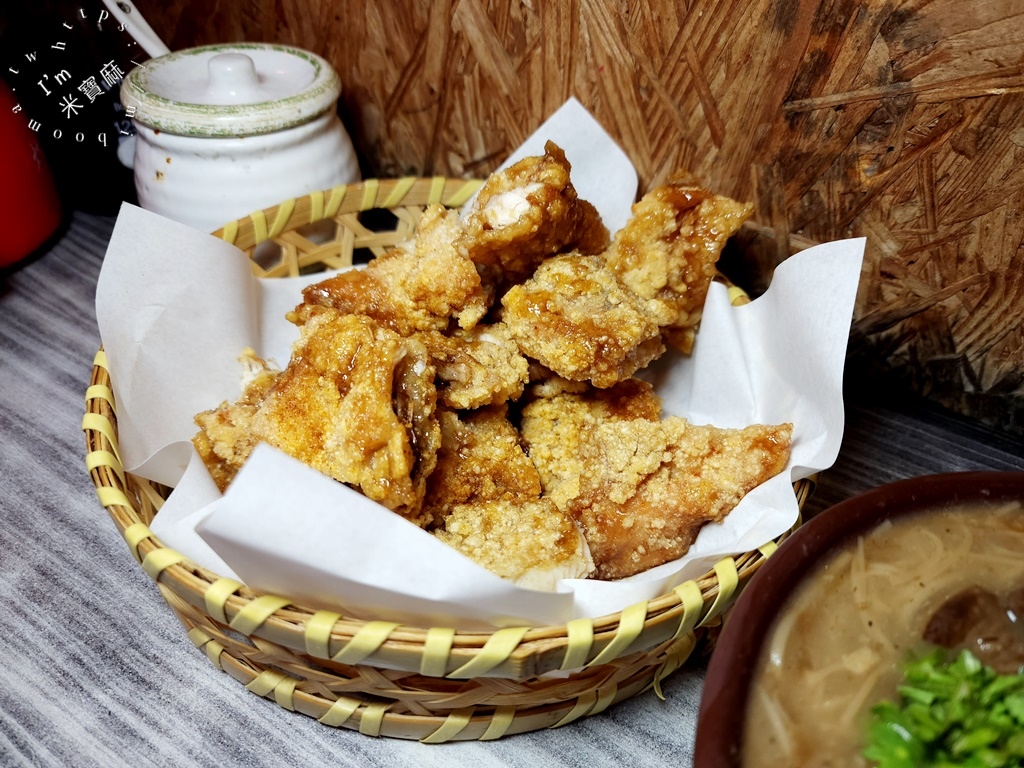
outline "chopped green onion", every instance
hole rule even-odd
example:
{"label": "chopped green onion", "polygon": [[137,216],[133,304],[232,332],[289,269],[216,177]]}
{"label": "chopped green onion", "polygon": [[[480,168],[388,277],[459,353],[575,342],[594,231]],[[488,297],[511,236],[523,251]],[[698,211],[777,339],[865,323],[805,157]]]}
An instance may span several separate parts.
{"label": "chopped green onion", "polygon": [[1015,675],[999,675],[966,649],[948,662],[938,650],[905,665],[905,684],[899,687],[899,702],[884,701],[874,706],[863,756],[879,768],[953,768],[1024,768],[1024,670]]}

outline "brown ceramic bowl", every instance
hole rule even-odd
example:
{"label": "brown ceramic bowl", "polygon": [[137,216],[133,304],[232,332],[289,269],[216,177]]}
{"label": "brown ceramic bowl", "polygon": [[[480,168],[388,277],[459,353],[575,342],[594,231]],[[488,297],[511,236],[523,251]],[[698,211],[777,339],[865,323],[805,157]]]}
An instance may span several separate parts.
{"label": "brown ceramic bowl", "polygon": [[750,685],[763,643],[781,606],[797,585],[822,557],[853,536],[866,532],[886,519],[953,504],[1024,500],[1024,472],[966,472],[924,476],[887,484],[837,504],[811,519],[786,540],[749,582],[729,614],[709,663],[698,718],[695,748],[695,768],[739,768],[741,764],[743,721]]}

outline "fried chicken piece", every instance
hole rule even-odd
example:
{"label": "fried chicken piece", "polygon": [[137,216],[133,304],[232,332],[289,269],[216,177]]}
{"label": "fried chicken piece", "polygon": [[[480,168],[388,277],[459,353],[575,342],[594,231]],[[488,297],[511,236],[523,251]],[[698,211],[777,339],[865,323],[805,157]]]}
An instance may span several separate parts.
{"label": "fried chicken piece", "polygon": [[453,317],[462,328],[472,328],[486,312],[494,298],[484,288],[475,265],[454,243],[463,233],[458,212],[433,204],[424,211],[414,239],[371,260],[365,268],[346,271],[303,289],[305,304],[328,306],[346,313],[366,315],[401,335],[424,330],[445,330]]}
{"label": "fried chicken piece", "polygon": [[220,491],[224,492],[258,441],[251,430],[252,419],[280,372],[271,368],[266,361],[256,356],[254,350],[247,348],[239,359],[245,370],[240,398],[234,403],[224,402],[217,408],[199,413],[195,417],[195,423],[201,429],[193,439],[193,443]]}
{"label": "fried chicken piece", "polygon": [[583,382],[574,382],[552,375],[532,383],[529,388],[529,401],[565,395],[569,401],[577,401],[585,405],[590,415],[596,419],[636,419],[659,420],[663,401],[649,381],[633,377],[622,381],[608,388],[595,388]]}
{"label": "fried chicken piece", "polygon": [[517,501],[535,501],[541,497],[541,483],[537,470],[524,451],[519,433],[507,417],[507,405],[482,408],[465,414],[442,410],[440,414],[440,428],[441,438],[436,467],[428,479],[423,507],[438,523],[456,506],[462,504],[472,505],[494,500]]}
{"label": "fried chicken piece", "polygon": [[476,504],[456,505],[445,519],[445,527],[434,534],[440,539],[490,571],[524,588],[542,591],[555,591],[560,578],[586,578],[593,570],[593,563],[586,543],[577,525],[569,515],[560,511],[550,500],[540,498],[533,501],[517,501],[497,499]]}
{"label": "fried chicken piece", "polygon": [[693,425],[681,418],[669,417],[660,421],[609,412],[607,405],[579,395],[566,394],[534,401],[524,409],[522,431],[529,453],[541,474],[545,495],[580,522],[596,565],[596,577],[606,579],[624,578],[685,555],[703,524],[723,519],[750,490],[783,470],[788,460],[793,425],[753,425],[740,430]]}
{"label": "fried chicken piece", "polygon": [[570,165],[560,147],[549,141],[545,146],[545,155],[524,158],[506,169],[492,174],[483,185],[466,215],[460,245],[474,262],[480,265],[486,281],[499,284],[498,288],[523,281],[546,257],[573,249],[588,254],[600,253],[608,246],[609,235],[596,210],[590,203],[579,199],[570,179]]}
{"label": "fried chicken piece", "polygon": [[[435,464],[441,434],[437,422],[433,367],[421,342],[401,337],[366,316],[342,314],[322,306],[304,312],[301,337],[295,344],[289,365],[277,376],[236,436],[225,432],[215,455],[231,454],[239,467],[257,441],[266,442],[335,479],[358,488],[369,498],[424,526],[430,519],[420,514],[427,478]],[[216,443],[218,435],[206,429],[205,436]],[[211,420],[200,414],[200,426]]]}
{"label": "fried chicken piece", "polygon": [[464,410],[519,399],[529,378],[529,365],[503,323],[479,325],[468,331],[458,330],[447,336],[434,332],[423,333],[420,337],[426,346],[438,375],[438,397],[443,404],[451,408]]}
{"label": "fried chicken piece", "polygon": [[651,191],[632,207],[632,219],[615,235],[612,245],[604,255],[609,266],[633,292],[644,299],[659,301],[670,314],[668,322],[659,320],[666,341],[687,354],[691,353],[707,292],[716,271],[716,265],[725,243],[752,213],[754,206],[710,193],[688,178],[680,177]]}
{"label": "fried chicken piece", "polygon": [[304,303],[331,307],[347,313],[366,315],[401,335],[427,330],[444,331],[453,317],[462,329],[472,329],[504,288],[527,277],[542,259],[574,247],[586,253],[597,253],[607,247],[610,238],[594,206],[578,198],[569,178],[570,167],[561,149],[549,141],[544,156],[528,157],[488,178],[465,217],[436,203],[426,208],[412,240],[371,260],[365,268],[350,270],[310,286],[303,291]]}
{"label": "fried chicken piece", "polygon": [[502,299],[502,319],[522,351],[562,377],[576,381],[590,381],[594,386],[604,388],[628,378],[665,352],[658,321],[669,317],[660,315],[661,303],[644,301],[625,286],[599,256],[568,254],[550,258],[541,264],[530,279],[509,289]]}
{"label": "fried chicken piece", "polygon": [[410,480],[413,499],[404,512],[405,516],[414,518],[418,525],[425,526],[431,522],[430,516],[422,512],[422,503],[426,490],[427,479],[435,469],[442,439],[439,419],[435,369],[425,346],[416,338],[402,340],[409,352],[399,359],[395,365],[392,392],[395,415],[407,431],[414,457]]}
{"label": "fried chicken piece", "polygon": [[723,245],[752,212],[752,207],[706,191],[681,178],[653,190],[634,206],[632,219],[617,233],[610,248],[599,256],[565,254],[543,261],[529,279],[510,288],[502,299],[503,318],[523,352],[562,377],[577,381],[590,381],[595,387],[608,387],[631,376],[665,352],[664,340],[690,353],[705,299]]}
{"label": "fried chicken piece", "polygon": [[436,468],[429,478],[424,507],[440,525],[435,535],[485,568],[525,588],[554,591],[559,578],[583,578],[594,569],[588,549],[576,522],[549,500],[541,498],[541,483],[536,469],[523,450],[518,431],[508,419],[506,405],[482,408],[463,415],[444,410],[441,415],[442,443]]}
{"label": "fried chicken piece", "polygon": [[586,384],[566,381],[556,377],[531,386],[529,393],[531,400],[523,409],[520,430],[530,457],[539,474],[545,495],[551,497],[559,508],[565,508],[581,493],[581,478],[585,468],[583,464],[584,442],[589,434],[601,424],[611,421],[627,421],[644,420],[655,422],[659,419],[662,402],[650,383],[636,378],[630,378],[606,389],[596,389]]}

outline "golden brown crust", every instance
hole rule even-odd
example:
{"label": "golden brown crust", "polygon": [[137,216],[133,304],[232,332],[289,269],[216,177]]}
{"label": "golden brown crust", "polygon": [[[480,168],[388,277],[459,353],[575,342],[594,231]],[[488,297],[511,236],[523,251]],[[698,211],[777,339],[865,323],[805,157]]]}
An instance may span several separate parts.
{"label": "golden brown crust", "polygon": [[514,501],[499,499],[480,503],[454,506],[445,519],[445,526],[434,535],[490,571],[524,588],[553,592],[561,578],[586,578],[594,568],[586,543],[572,517],[556,508],[550,500]]}
{"label": "golden brown crust", "polygon": [[529,378],[529,365],[503,323],[490,325],[478,325],[470,331],[457,330],[450,335],[429,332],[419,335],[427,349],[438,374],[438,396],[446,407],[457,409],[468,409],[501,404],[519,399]]}
{"label": "golden brown crust", "polygon": [[407,335],[415,331],[446,329],[453,318],[463,327],[472,328],[486,312],[490,302],[474,263],[462,253],[455,243],[461,232],[458,212],[434,204],[425,210],[414,240],[371,260],[364,269],[353,269],[307,287],[303,292],[304,303],[330,307],[345,313],[366,315],[399,334]]}
{"label": "golden brown crust", "polygon": [[588,467],[589,458],[585,454],[585,442],[589,434],[604,422],[641,420],[658,421],[662,402],[649,383],[633,377],[604,390],[560,385],[561,380],[549,380],[540,387],[532,387],[530,393],[533,399],[522,410],[520,430],[529,454],[540,476],[545,495],[552,497],[559,508],[567,508],[571,500],[581,493],[581,479],[585,474],[602,471],[602,467]]}
{"label": "golden brown crust", "polygon": [[752,213],[754,207],[707,191],[687,179],[678,179],[655,189],[633,206],[631,219],[616,235],[605,256],[609,266],[633,292],[644,299],[661,303],[669,315],[668,320],[658,320],[667,341],[687,354],[691,351],[702,308],[722,250],[726,242]]}
{"label": "golden brown crust", "polygon": [[552,142],[548,142],[543,156],[528,157],[489,177],[479,192],[465,219],[465,231],[460,243],[470,258],[480,266],[497,267],[484,273],[504,285],[516,283],[528,277],[544,259],[555,254],[574,249],[587,253],[598,253],[608,246],[609,235],[592,204],[579,200],[570,180],[570,166],[562,150]]}
{"label": "golden brown crust", "polygon": [[[599,578],[621,578],[681,556],[705,522],[720,519],[753,487],[783,469],[788,456],[790,425],[723,430],[660,417],[661,401],[651,386],[633,375],[665,351],[665,339],[688,352],[721,247],[751,209],[678,178],[644,196],[612,244],[594,206],[577,198],[563,151],[550,142],[543,156],[524,159],[488,179],[464,219],[438,205],[427,207],[414,238],[357,268],[308,287],[289,319],[302,330],[285,371],[271,371],[253,356],[245,358],[253,374],[240,400],[197,415],[196,448],[223,491],[258,442],[263,440],[413,521],[499,575],[531,588],[555,589],[557,579],[585,577],[596,567]],[[521,426],[513,423],[522,399]]]}
{"label": "golden brown crust", "polygon": [[224,492],[257,443],[257,438],[251,432],[252,419],[280,372],[269,368],[265,361],[256,357],[252,350],[247,350],[239,359],[250,372],[249,380],[238,400],[232,404],[224,400],[217,408],[198,413],[194,419],[199,431],[193,439],[193,443],[208,469],[219,490]]}
{"label": "golden brown crust", "polygon": [[434,372],[422,345],[403,338],[368,317],[344,314],[322,307],[308,314],[288,365],[275,379],[255,408],[247,412],[244,424],[236,418],[234,430],[213,430],[214,416],[200,418],[199,445],[211,440],[216,455],[229,454],[235,458],[231,466],[237,471],[256,443],[263,441],[333,478],[360,489],[368,497],[422,525],[421,500],[440,437],[435,415]]}
{"label": "golden brown crust", "polygon": [[630,221],[617,233],[610,247],[600,256],[587,256],[576,253],[554,257],[540,263],[530,278],[510,288],[502,299],[502,318],[525,353],[564,378],[606,387],[629,377],[665,352],[665,340],[687,353],[691,351],[702,309],[723,245],[751,213],[752,207],[712,193],[679,179],[654,189],[634,205]]}
{"label": "golden brown crust", "polygon": [[530,279],[509,289],[501,301],[504,308],[502,317],[512,336],[526,355],[535,359],[562,377],[576,381],[588,381],[598,387],[608,387],[630,376],[664,352],[660,329],[643,300],[626,288],[600,257],[569,254],[550,258],[541,264]]}
{"label": "golden brown crust", "polygon": [[508,419],[505,405],[485,408],[461,415],[451,412],[441,412],[442,442],[436,470],[430,478],[424,508],[439,525],[435,533],[441,539],[492,572],[519,585],[534,589],[555,590],[558,578],[585,578],[594,568],[581,533],[572,517],[541,496],[540,475],[522,448],[520,434]]}
{"label": "golden brown crust", "polygon": [[506,405],[499,405],[461,414],[451,411],[442,411],[440,416],[441,442],[435,470],[428,480],[424,508],[438,523],[458,504],[477,504],[487,501],[536,501],[541,495],[540,478],[534,465],[525,454],[519,432],[508,419]]}
{"label": "golden brown crust", "polygon": [[522,432],[530,455],[541,476],[545,495],[580,522],[596,565],[598,578],[619,579],[683,556],[704,523],[721,520],[753,488],[782,471],[788,460],[792,425],[753,425],[741,430],[692,425],[676,416],[660,420],[648,418],[643,394],[619,399],[616,408],[590,397],[567,393],[534,401],[523,410]]}

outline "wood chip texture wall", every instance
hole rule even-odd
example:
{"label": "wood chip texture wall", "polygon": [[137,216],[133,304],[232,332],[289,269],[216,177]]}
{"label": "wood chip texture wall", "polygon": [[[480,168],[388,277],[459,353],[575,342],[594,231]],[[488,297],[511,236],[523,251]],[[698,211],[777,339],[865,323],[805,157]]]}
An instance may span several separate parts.
{"label": "wood chip texture wall", "polygon": [[1024,434],[1024,5],[1016,0],[629,0],[491,0],[258,0],[212,4],[202,0],[138,0],[137,7],[172,49],[213,42],[271,41],[297,45],[323,55],[337,67],[345,86],[339,110],[359,150],[365,175],[485,175],[571,94],[581,100],[620,143],[638,168],[642,192],[681,167],[697,173],[711,189],[756,203],[756,215],[726,256],[726,263],[754,294],[765,288],[777,263],[814,242],[866,235],[868,247],[851,336],[848,387],[917,393],[966,414]]}

